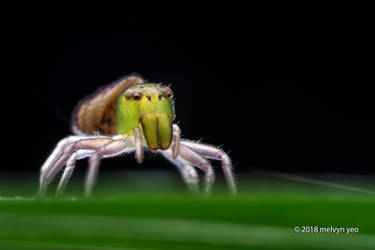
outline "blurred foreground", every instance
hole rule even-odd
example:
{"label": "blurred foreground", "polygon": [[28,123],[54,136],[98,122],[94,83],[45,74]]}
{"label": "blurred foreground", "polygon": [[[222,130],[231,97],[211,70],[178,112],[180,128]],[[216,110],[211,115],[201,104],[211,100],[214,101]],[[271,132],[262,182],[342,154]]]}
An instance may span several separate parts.
{"label": "blurred foreground", "polygon": [[[93,199],[87,200],[82,198],[83,176],[75,176],[69,185],[65,196],[58,200],[50,198],[44,201],[34,201],[31,197],[35,194],[37,186],[37,176],[32,176],[28,173],[23,173],[18,178],[13,174],[0,176],[0,249],[250,249],[375,249],[375,193],[370,192],[375,189],[374,176],[313,176],[313,178],[370,191],[350,190],[253,175],[239,178],[239,196],[235,197],[230,196],[220,176],[211,196],[197,195],[189,193],[177,175],[162,172],[122,173],[100,173]],[[352,233],[302,232],[303,226],[358,228],[359,233]],[[52,184],[50,197],[53,197],[54,186]],[[301,231],[293,232],[296,226],[300,227]]]}

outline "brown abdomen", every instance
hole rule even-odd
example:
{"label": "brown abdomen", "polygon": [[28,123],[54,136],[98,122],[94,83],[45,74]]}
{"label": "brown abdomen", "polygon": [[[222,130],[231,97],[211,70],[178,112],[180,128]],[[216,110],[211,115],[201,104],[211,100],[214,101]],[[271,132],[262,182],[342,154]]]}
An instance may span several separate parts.
{"label": "brown abdomen", "polygon": [[72,129],[75,134],[80,135],[98,134],[107,135],[114,135],[118,133],[116,123],[115,111],[116,107],[117,99],[121,92],[130,86],[137,84],[143,83],[143,79],[137,76],[130,76],[121,79],[97,91],[93,94],[85,98],[75,107],[72,118]]}

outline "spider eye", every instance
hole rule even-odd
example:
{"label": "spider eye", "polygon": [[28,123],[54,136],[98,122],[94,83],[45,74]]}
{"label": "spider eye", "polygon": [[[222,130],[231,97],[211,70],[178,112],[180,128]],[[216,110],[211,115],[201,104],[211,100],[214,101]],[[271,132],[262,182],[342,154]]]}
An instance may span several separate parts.
{"label": "spider eye", "polygon": [[165,95],[169,98],[173,97],[173,93],[171,89],[168,87],[165,89]]}
{"label": "spider eye", "polygon": [[139,93],[135,93],[134,96],[134,100],[140,100],[141,98],[141,94]]}
{"label": "spider eye", "polygon": [[159,101],[160,99],[161,101],[162,97],[161,93],[158,97]]}

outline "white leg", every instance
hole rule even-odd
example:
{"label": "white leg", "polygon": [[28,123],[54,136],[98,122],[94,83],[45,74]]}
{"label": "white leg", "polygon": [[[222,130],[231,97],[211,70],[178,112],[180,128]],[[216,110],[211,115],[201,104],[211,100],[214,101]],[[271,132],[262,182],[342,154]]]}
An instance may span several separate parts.
{"label": "white leg", "polygon": [[173,139],[171,147],[173,153],[172,156],[173,159],[177,159],[175,158],[177,157],[179,152],[180,142],[181,133],[180,129],[177,124],[173,124]]}
{"label": "white leg", "polygon": [[91,194],[93,187],[95,184],[99,166],[100,164],[100,157],[99,153],[96,153],[92,155],[89,160],[89,167],[86,178],[85,185],[84,184],[85,197],[89,197]]}
{"label": "white leg", "polygon": [[205,192],[208,193],[211,191],[212,184],[214,183],[215,178],[213,170],[209,162],[198,154],[185,145],[180,144],[179,155],[179,157],[186,161],[187,163],[199,168],[205,172]]}
{"label": "white leg", "polygon": [[56,196],[61,196],[64,191],[69,180],[72,174],[73,170],[74,169],[77,155],[76,151],[75,153],[73,153],[67,162],[63,175],[60,181],[56,192]]}
{"label": "white leg", "polygon": [[212,146],[201,144],[186,140],[181,140],[181,144],[186,146],[188,147],[195,152],[204,157],[221,161],[222,163],[222,168],[226,178],[229,188],[233,194],[237,194],[236,186],[232,171],[232,166],[231,161],[228,155],[223,151]]}
{"label": "white leg", "polygon": [[40,184],[38,196],[44,196],[47,190],[48,185],[50,184],[56,175],[67,162],[73,153],[81,149],[86,150],[94,150],[104,144],[106,144],[112,140],[110,137],[93,136],[91,137],[82,137],[85,139],[79,139],[80,137],[75,136],[71,136],[60,141],[55,149],[51,155],[47,160],[43,166],[41,171]]}
{"label": "white leg", "polygon": [[80,140],[80,136],[69,136],[69,137],[62,139],[56,146],[54,150],[47,159],[41,168],[40,181],[40,183],[46,183],[45,179],[48,173],[54,165],[55,166],[57,161],[60,159],[63,152],[66,146],[70,144]]}
{"label": "white leg", "polygon": [[[94,152],[103,145],[107,144],[112,141],[122,139],[124,138],[115,137],[111,138],[111,137],[96,136],[84,137],[72,136],[64,139],[60,141],[55,149],[52,154],[48,158],[42,167],[41,172],[40,180],[40,184],[38,196],[44,196],[50,183],[63,166],[71,159],[70,165],[75,161],[71,158],[73,154],[81,150],[84,153],[76,155],[76,158],[83,158],[88,156]],[[69,175],[69,173],[72,169],[69,168],[66,173],[65,177],[63,177],[63,182],[67,182]],[[61,187],[64,186],[62,182]]]}
{"label": "white leg", "polygon": [[134,133],[136,149],[136,159],[138,163],[142,163],[144,155],[143,150],[142,139],[142,135],[140,129],[138,127],[134,127],[133,131]]}
{"label": "white leg", "polygon": [[109,143],[112,139],[109,137],[95,136],[89,137],[85,137],[71,136],[60,141],[56,148],[50,156],[46,161],[42,167],[41,171],[41,175],[40,182],[42,183],[47,182],[48,184],[51,180],[51,177],[53,177],[67,161],[70,157],[72,153],[76,152],[78,150],[84,149],[91,150],[95,150],[103,144]]}
{"label": "white leg", "polygon": [[62,195],[71,176],[75,167],[76,160],[82,159],[87,157],[93,154],[94,152],[94,150],[79,150],[75,152],[74,152],[69,159],[66,164],[66,166],[64,170],[64,172],[58,186],[55,196],[59,196]]}
{"label": "white leg", "polygon": [[120,140],[118,141],[114,141],[104,145],[97,149],[94,154],[92,154],[89,160],[89,168],[85,183],[85,196],[88,197],[91,195],[93,187],[94,187],[101,159],[106,157],[110,157],[116,155],[120,152],[122,152],[131,146],[131,144],[129,140]]}
{"label": "white leg", "polygon": [[179,169],[180,172],[186,184],[187,184],[190,191],[197,192],[198,190],[198,184],[199,180],[198,175],[194,168],[185,161],[180,157],[176,158],[178,159],[173,159],[171,150],[167,150],[165,151],[161,151],[163,156]]}

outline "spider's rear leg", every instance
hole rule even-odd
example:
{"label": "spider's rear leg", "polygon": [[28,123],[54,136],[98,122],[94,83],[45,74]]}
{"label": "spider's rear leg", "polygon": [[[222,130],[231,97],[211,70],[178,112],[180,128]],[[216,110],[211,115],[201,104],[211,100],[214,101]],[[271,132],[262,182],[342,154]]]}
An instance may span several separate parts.
{"label": "spider's rear leg", "polygon": [[[63,139],[58,143],[53,151],[44,163],[41,168],[40,181],[41,184],[47,182],[47,177],[51,171],[56,165],[60,165],[66,161],[67,159],[62,160],[62,156],[66,147],[71,144],[80,140],[81,138],[78,136],[70,136],[68,137]],[[63,162],[61,163],[57,163],[58,161]]]}
{"label": "spider's rear leg", "polygon": [[77,152],[76,152],[74,153],[73,153],[67,162],[63,175],[60,181],[56,192],[56,196],[60,196],[63,192],[71,176],[74,169],[77,155]]}
{"label": "spider's rear leg", "polygon": [[210,164],[207,160],[203,158],[197,153],[192,150],[188,147],[184,145],[180,144],[179,153],[179,158],[181,158],[189,164],[190,164],[198,168],[199,168],[205,172],[205,192],[208,193],[211,191],[212,184],[214,183],[215,178],[213,170]]}
{"label": "spider's rear leg", "polygon": [[223,151],[212,146],[207,145],[193,142],[191,141],[185,140],[181,140],[181,144],[186,146],[188,147],[195,152],[204,157],[221,161],[222,163],[222,168],[226,178],[230,191],[234,194],[238,193],[237,192],[236,186],[232,171],[232,164],[230,159],[228,155]]}
{"label": "spider's rear leg", "polygon": [[[52,181],[56,175],[61,169],[65,165],[75,152],[82,150],[87,152],[87,150],[95,150],[104,144],[106,144],[113,140],[109,137],[97,136],[88,137],[70,136],[60,141],[52,153],[47,159],[43,165],[41,169],[40,181],[40,185],[38,195],[40,197],[45,195],[48,186]],[[71,165],[73,162],[73,157],[72,159]]]}
{"label": "spider's rear leg", "polygon": [[75,151],[71,156],[67,162],[65,167],[64,172],[60,180],[55,196],[59,196],[62,195],[71,176],[74,170],[76,161],[87,157],[91,155],[96,151],[94,150],[84,150],[80,149],[82,150]]}
{"label": "spider's rear leg", "polygon": [[162,151],[162,155],[174,165],[177,166],[177,167],[181,174],[190,191],[197,192],[198,190],[198,184],[199,180],[198,175],[193,166],[192,166],[180,157],[178,157],[175,159],[173,159],[173,152],[170,150],[165,150],[167,151]]}

